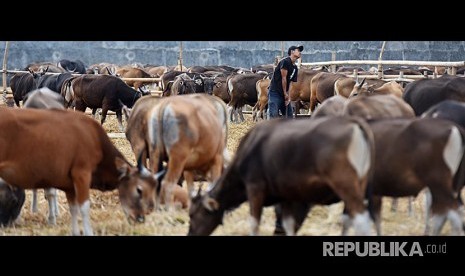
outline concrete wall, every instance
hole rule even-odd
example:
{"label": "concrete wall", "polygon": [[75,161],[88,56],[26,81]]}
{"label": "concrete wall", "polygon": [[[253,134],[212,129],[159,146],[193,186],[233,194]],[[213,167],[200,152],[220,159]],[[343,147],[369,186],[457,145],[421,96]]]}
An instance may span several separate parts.
{"label": "concrete wall", "polygon": [[[176,65],[179,52],[179,41],[173,41],[35,41],[12,41],[10,45],[8,60],[8,69],[19,69],[34,61],[51,61],[55,62],[61,59],[80,59],[87,65],[103,62],[108,62],[122,65],[136,63],[162,65]],[[184,41],[183,46],[183,62],[186,66],[199,65],[227,65],[245,67],[273,62],[274,57],[281,54],[281,41]],[[465,60],[465,41],[406,41],[387,41],[383,59],[439,61],[456,61]],[[288,46],[302,44],[305,48],[302,57],[302,62],[323,61],[331,60],[331,52],[336,51],[338,60],[355,59],[378,59],[382,41],[284,41],[285,56]],[[4,52],[5,42],[0,42],[0,54]]]}

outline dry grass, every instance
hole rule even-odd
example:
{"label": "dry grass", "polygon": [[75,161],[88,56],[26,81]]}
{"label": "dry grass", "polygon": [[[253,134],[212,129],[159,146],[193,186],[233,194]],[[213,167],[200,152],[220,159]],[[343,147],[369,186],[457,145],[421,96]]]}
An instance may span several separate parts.
{"label": "dry grass", "polygon": [[[92,190],[91,195],[91,218],[95,235],[181,235],[185,235],[188,230],[189,219],[187,210],[178,210],[170,212],[162,211],[151,213],[144,224],[130,225],[124,217],[119,201],[117,191],[109,192],[103,192]],[[27,191],[26,201],[21,214],[21,218],[14,226],[7,228],[0,228],[0,235],[70,235],[71,229],[67,203],[63,192],[59,191],[59,207],[60,213],[58,217],[56,226],[49,226],[47,222],[48,205],[44,198],[42,190],[39,190],[39,213],[31,213],[32,191]],[[407,199],[400,199],[398,213],[390,212],[390,200],[386,200],[382,213],[383,223],[382,228],[385,235],[422,235],[424,227],[423,205],[423,197],[419,196],[414,202],[414,216],[409,217],[407,211]],[[317,206],[312,209],[298,235],[340,235],[341,228],[340,217],[343,206],[340,202],[331,206]],[[239,208],[225,215],[224,224],[216,229],[213,235],[248,235],[249,231],[248,216],[248,204],[242,204]],[[230,152],[234,153],[241,138],[254,125],[248,115],[247,120],[244,124],[230,124],[228,147]],[[260,229],[261,235],[271,235],[274,228],[274,215],[273,208],[265,208]],[[130,162],[135,163],[135,159],[127,139],[112,139],[114,143]],[[116,116],[108,116],[104,128],[110,132],[118,132]],[[443,234],[449,234],[449,228],[447,224]]]}

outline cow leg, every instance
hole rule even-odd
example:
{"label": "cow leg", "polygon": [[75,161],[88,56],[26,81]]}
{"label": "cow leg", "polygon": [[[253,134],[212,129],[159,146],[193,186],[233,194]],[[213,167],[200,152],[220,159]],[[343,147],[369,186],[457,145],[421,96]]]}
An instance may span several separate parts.
{"label": "cow leg", "polygon": [[314,97],[313,94],[310,99],[310,109],[309,114],[313,113],[313,112],[315,109],[318,103],[318,101],[315,95]]}
{"label": "cow leg", "polygon": [[257,120],[258,122],[259,111],[260,113],[259,108],[259,101],[257,101],[257,102],[252,109],[252,121],[256,122]]}
{"label": "cow leg", "polygon": [[[344,203],[344,205],[348,212],[352,220],[353,225],[355,229],[355,235],[369,235],[370,231],[370,221],[368,212],[365,210],[364,201],[364,195],[365,191],[362,191],[359,181],[355,181],[350,182],[343,177],[351,177],[343,173],[341,173],[333,177],[333,181],[330,186],[338,196]],[[357,179],[357,176],[354,176],[353,179]]]}
{"label": "cow leg", "polygon": [[243,113],[243,107],[239,108],[238,107],[238,111],[240,118],[241,122],[240,120],[241,123],[245,121],[245,119]]}
{"label": "cow leg", "polygon": [[346,207],[345,206],[343,211],[342,218],[342,231],[341,235],[344,236],[348,235],[348,231],[352,225],[352,221],[349,215],[348,216],[348,211]]}
{"label": "cow leg", "polygon": [[213,163],[210,168],[209,185],[208,189],[210,190],[216,183],[216,181],[220,178],[223,168],[224,160],[223,155],[224,157],[223,152],[222,153],[216,154],[214,159]]}
{"label": "cow leg", "polygon": [[176,184],[182,173],[184,169],[184,166],[186,162],[188,157],[186,153],[190,151],[179,147],[173,146],[173,152],[170,153],[170,157],[168,165],[168,170],[161,184],[162,186],[162,193],[164,193],[165,205],[166,209],[169,211],[173,210],[174,206],[174,191]]}
{"label": "cow leg", "polygon": [[66,191],[66,195],[68,203],[71,216],[72,235],[76,236],[80,235],[80,232],[78,222],[79,207],[76,201],[76,197],[74,191],[75,190],[71,191]]}
{"label": "cow leg", "polygon": [[253,185],[249,185],[248,187],[247,185],[247,196],[249,201],[250,211],[250,224],[251,230],[250,235],[254,236],[258,235],[259,231],[259,226],[261,218],[263,206],[264,204],[264,193],[265,192],[260,189],[253,187]]}
{"label": "cow leg", "polygon": [[292,203],[283,202],[281,203],[282,213],[282,221],[283,227],[287,236],[294,236],[295,234],[295,228],[296,222],[294,216],[294,210],[292,204]]}
{"label": "cow leg", "polygon": [[398,198],[392,198],[391,205],[391,212],[397,212],[398,202]]}
{"label": "cow leg", "polygon": [[124,132],[124,128],[122,122],[122,110],[120,109],[119,108],[116,112],[116,116],[118,121],[119,127],[120,132]]}
{"label": "cow leg", "polygon": [[413,197],[409,196],[411,197],[408,197],[408,216],[411,217],[413,216]]}
{"label": "cow leg", "polygon": [[49,211],[48,222],[50,225],[56,225],[57,207],[57,193],[56,189],[52,188],[48,188],[44,190],[45,193],[45,197],[48,202],[49,207]]}
{"label": "cow leg", "polygon": [[383,197],[379,196],[372,195],[369,200],[368,205],[368,209],[371,217],[375,225],[376,232],[378,236],[382,236],[381,229],[381,214],[382,202],[382,198]]}
{"label": "cow leg", "polygon": [[184,178],[186,182],[187,187],[189,196],[190,199],[194,197],[195,196],[194,183],[194,173],[190,171],[184,171]]}
{"label": "cow leg", "polygon": [[300,112],[300,101],[298,100],[296,101],[291,101],[290,103],[293,110],[294,117],[297,118],[297,116]]}
{"label": "cow leg", "polygon": [[235,123],[239,123],[239,116],[238,112],[239,112],[237,107],[234,107],[233,111],[234,115],[234,121]]}
{"label": "cow leg", "polygon": [[438,177],[438,180],[431,179],[428,183],[429,189],[431,190],[432,200],[432,204],[431,208],[432,214],[432,235],[439,235],[447,219],[450,220],[453,234],[463,235],[462,223],[463,224],[461,217],[459,213],[459,202],[454,193],[452,187],[447,187],[444,182],[444,180]]}
{"label": "cow leg", "polygon": [[38,190],[34,189],[32,191],[32,202],[31,209],[33,213],[34,213],[38,212],[37,201],[37,191]]}
{"label": "cow leg", "polygon": [[430,233],[430,222],[429,220],[431,216],[432,197],[430,190],[427,188],[425,191],[425,197],[424,202],[425,212],[424,210],[425,216],[425,226],[424,235],[429,235]]}
{"label": "cow leg", "polygon": [[230,122],[234,123],[232,122],[234,122],[233,115],[234,111],[234,107],[228,105],[227,107],[228,115],[229,113],[229,118]]}
{"label": "cow leg", "polygon": [[282,224],[282,219],[283,215],[282,212],[282,208],[281,203],[274,205],[275,217],[275,229],[273,235],[282,235],[286,233]]}
{"label": "cow leg", "polygon": [[108,108],[107,107],[103,107],[102,110],[101,124],[103,127],[104,122],[105,122],[108,110]]}
{"label": "cow leg", "polygon": [[71,175],[75,189],[76,197],[76,201],[79,207],[81,213],[82,221],[83,225],[84,235],[89,236],[93,236],[93,231],[91,226],[89,213],[90,209],[90,203],[89,199],[91,178],[91,170],[86,169],[81,166],[80,167],[78,163],[79,169],[71,169]]}

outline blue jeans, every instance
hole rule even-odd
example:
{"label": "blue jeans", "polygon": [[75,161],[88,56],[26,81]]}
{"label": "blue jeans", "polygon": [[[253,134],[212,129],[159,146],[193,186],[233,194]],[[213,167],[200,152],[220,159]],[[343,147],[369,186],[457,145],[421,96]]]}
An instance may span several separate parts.
{"label": "blue jeans", "polygon": [[280,117],[279,111],[280,113],[281,111],[281,116],[289,118],[292,118],[293,116],[291,104],[285,105],[284,97],[280,92],[272,91],[268,90],[268,119],[276,118]]}

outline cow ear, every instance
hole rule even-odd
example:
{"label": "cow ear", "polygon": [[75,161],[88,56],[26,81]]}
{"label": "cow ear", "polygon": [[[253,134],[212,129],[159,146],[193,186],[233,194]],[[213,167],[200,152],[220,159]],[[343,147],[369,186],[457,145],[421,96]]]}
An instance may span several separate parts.
{"label": "cow ear", "polygon": [[117,169],[119,173],[119,178],[120,180],[125,177],[130,175],[131,166],[124,160],[119,157],[116,157],[115,160],[115,164]]}
{"label": "cow ear", "polygon": [[219,204],[216,200],[212,198],[207,195],[203,198],[203,200],[202,202],[204,207],[208,210],[212,212],[218,210],[219,208]]}

